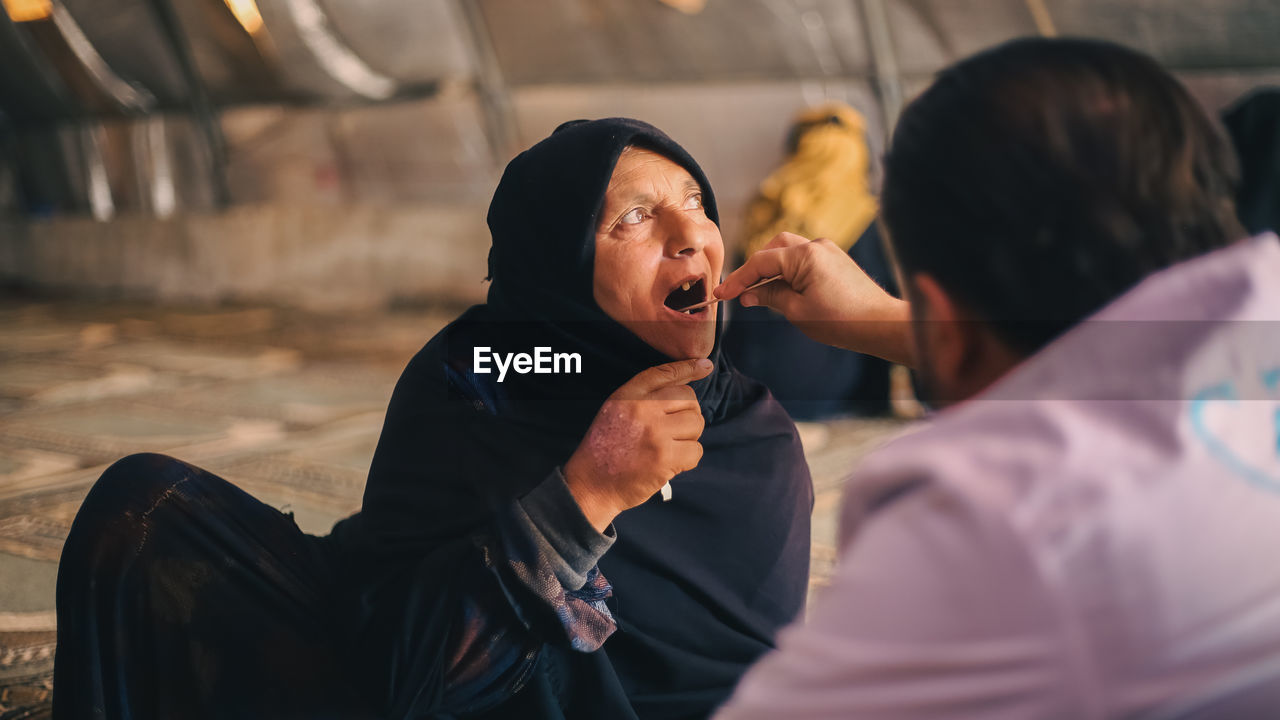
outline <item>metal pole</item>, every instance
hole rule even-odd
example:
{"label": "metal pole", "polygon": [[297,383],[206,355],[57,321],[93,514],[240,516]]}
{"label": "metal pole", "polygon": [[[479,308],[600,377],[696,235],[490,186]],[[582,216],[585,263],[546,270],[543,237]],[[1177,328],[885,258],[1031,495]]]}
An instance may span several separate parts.
{"label": "metal pole", "polygon": [[1056,37],[1058,33],[1051,14],[1043,0],[1026,0],[1026,5],[1031,15],[1039,33],[1043,37]]}
{"label": "metal pole", "polygon": [[462,0],[454,5],[461,10],[470,34],[472,55],[476,68],[476,82],[486,120],[486,133],[500,165],[517,150],[516,125],[508,91],[480,4],[471,0]]}
{"label": "metal pole", "polygon": [[874,66],[876,87],[881,102],[885,125],[886,142],[891,135],[904,103],[901,78],[886,8],[884,0],[862,0],[861,4]]}
{"label": "metal pole", "polygon": [[210,177],[215,208],[222,209],[230,205],[230,192],[226,176],[226,144],[217,113],[203,79],[199,74],[192,52],[170,0],[150,0],[150,4],[174,52],[188,88],[190,100],[190,107],[208,149],[210,164]]}

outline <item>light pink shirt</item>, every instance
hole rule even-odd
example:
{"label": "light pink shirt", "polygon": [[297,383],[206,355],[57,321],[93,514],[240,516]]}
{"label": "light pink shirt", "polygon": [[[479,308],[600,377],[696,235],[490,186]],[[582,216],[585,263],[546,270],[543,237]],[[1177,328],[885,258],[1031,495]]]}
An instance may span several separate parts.
{"label": "light pink shirt", "polygon": [[805,621],[782,632],[776,650],[751,669],[717,720],[805,720],[815,718],[946,719],[1280,718],[1280,241],[1266,234],[1158,273],[1029,359],[978,397],[940,413],[921,429],[894,441],[872,455],[846,484],[838,568]]}

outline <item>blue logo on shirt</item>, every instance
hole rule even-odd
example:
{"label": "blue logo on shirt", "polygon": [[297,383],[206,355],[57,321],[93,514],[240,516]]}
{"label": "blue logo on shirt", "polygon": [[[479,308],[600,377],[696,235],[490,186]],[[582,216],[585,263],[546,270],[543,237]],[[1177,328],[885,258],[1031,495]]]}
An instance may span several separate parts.
{"label": "blue logo on shirt", "polygon": [[[1195,395],[1190,404],[1189,411],[1193,432],[1215,458],[1235,475],[1264,490],[1280,493],[1280,473],[1264,469],[1243,458],[1218,434],[1209,427],[1205,414],[1211,403],[1224,403],[1235,406],[1241,402],[1234,381],[1226,381],[1204,389]],[[1280,367],[1264,372],[1260,377],[1262,387],[1274,394],[1280,394]],[[1280,462],[1280,406],[1272,410],[1270,431],[1274,439],[1275,458]]]}

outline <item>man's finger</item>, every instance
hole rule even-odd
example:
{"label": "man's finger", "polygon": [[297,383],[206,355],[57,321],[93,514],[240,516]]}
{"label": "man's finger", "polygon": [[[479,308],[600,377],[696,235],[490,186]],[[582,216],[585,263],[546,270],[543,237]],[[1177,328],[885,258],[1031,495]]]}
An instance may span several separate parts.
{"label": "man's finger", "polygon": [[787,278],[787,270],[791,265],[785,248],[769,250],[761,250],[750,257],[743,266],[732,272],[713,292],[716,297],[726,301],[732,299],[743,293],[746,288],[765,278],[783,274],[783,283]]}
{"label": "man's finger", "polygon": [[785,315],[786,311],[792,300],[799,296],[794,290],[782,282],[775,282],[744,293],[739,298],[742,305],[748,307],[763,305],[783,313]]}
{"label": "man's finger", "polygon": [[786,251],[792,248],[809,244],[813,242],[795,233],[783,232],[777,235],[761,250],[752,255],[739,269],[730,274],[723,283],[714,289],[713,293],[716,297],[727,300],[735,298],[744,292],[746,288],[766,278],[782,274],[784,282],[790,279],[797,263],[795,255]]}
{"label": "man's finger", "polygon": [[670,386],[686,384],[709,375],[713,367],[712,361],[705,358],[700,358],[667,363],[649,368],[637,374],[620,389],[623,396],[634,398],[643,397],[659,389]]}
{"label": "man's finger", "polygon": [[775,236],[765,245],[763,249],[771,249],[791,247],[808,243],[809,239],[794,233],[786,232],[780,232]]}

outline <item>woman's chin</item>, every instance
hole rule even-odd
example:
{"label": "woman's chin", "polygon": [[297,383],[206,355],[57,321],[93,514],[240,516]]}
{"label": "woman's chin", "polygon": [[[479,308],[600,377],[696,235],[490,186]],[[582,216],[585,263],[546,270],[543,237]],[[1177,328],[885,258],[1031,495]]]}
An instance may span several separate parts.
{"label": "woman's chin", "polygon": [[659,313],[659,317],[642,320],[616,320],[647,345],[673,360],[679,360],[708,357],[714,348],[716,337],[716,305],[692,316],[667,311]]}
{"label": "woman's chin", "polygon": [[714,348],[715,336],[715,323],[707,323],[705,328],[683,327],[671,330],[660,329],[660,337],[646,338],[649,345],[673,360],[679,360],[708,357]]}

